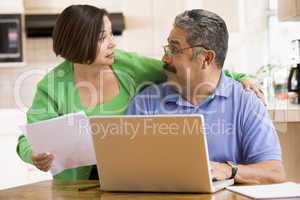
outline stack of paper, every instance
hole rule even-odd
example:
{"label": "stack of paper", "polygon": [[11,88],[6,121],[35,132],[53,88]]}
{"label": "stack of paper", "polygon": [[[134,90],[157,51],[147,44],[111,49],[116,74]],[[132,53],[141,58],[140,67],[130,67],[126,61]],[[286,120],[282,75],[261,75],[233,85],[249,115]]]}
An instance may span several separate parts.
{"label": "stack of paper", "polygon": [[89,121],[87,117],[83,112],[79,112],[52,119],[30,124],[26,125],[25,130],[29,143],[31,144],[34,152],[37,153],[50,153],[54,155],[54,160],[52,166],[50,170],[53,175],[57,174],[68,168],[74,168],[82,166],[92,165],[96,164],[95,154],[94,151],[92,138]]}
{"label": "stack of paper", "polygon": [[300,197],[300,185],[292,182],[285,182],[287,183],[275,184],[264,185],[246,186],[231,186],[226,188],[226,189],[254,199],[266,199],[287,198],[291,198]]}

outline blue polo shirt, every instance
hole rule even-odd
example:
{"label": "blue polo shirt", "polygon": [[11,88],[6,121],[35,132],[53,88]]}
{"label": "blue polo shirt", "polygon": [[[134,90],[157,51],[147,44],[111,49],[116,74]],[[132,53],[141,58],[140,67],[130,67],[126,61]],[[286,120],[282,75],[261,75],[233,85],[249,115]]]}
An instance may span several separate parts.
{"label": "blue polo shirt", "polygon": [[241,164],[246,164],[255,163],[267,160],[281,160],[281,149],[276,131],[265,107],[253,92],[246,91],[240,83],[226,76],[222,71],[219,83],[214,93],[197,106],[192,105],[181,96],[170,84],[166,83],[158,85],[153,85],[146,88],[132,100],[126,114],[137,115],[174,114],[201,114],[204,116],[206,136],[207,140],[209,157],[211,161],[221,162],[230,161]]}

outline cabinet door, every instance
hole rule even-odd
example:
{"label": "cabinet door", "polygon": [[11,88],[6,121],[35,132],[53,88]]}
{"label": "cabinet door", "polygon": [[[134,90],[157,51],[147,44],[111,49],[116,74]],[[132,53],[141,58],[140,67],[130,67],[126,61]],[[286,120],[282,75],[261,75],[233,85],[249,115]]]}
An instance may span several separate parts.
{"label": "cabinet door", "polygon": [[24,0],[24,5],[26,14],[48,13],[60,13],[62,10],[71,5],[78,4],[85,4],[97,6],[97,7],[106,9],[110,12],[120,12],[122,7],[123,1],[124,0],[109,0],[105,1],[95,0],[47,0]]}
{"label": "cabinet door", "polygon": [[293,21],[300,20],[300,0],[278,0],[278,16],[279,20],[284,21]]}
{"label": "cabinet door", "polygon": [[51,13],[59,13],[63,10],[62,9],[71,4],[71,0],[51,0],[47,1],[35,0],[24,0],[24,6],[26,15],[27,14],[32,14]]}

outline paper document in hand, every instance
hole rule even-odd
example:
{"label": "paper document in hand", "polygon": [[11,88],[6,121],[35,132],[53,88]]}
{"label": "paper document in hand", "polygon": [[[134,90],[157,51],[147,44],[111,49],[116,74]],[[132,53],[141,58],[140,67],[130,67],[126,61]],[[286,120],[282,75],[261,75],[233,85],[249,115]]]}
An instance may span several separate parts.
{"label": "paper document in hand", "polygon": [[243,186],[232,186],[225,188],[227,189],[234,192],[241,194],[254,199],[268,199],[285,198],[289,198],[300,197],[300,185],[292,182],[288,182],[284,183],[276,184],[263,185]]}
{"label": "paper document in hand", "polygon": [[50,170],[53,175],[57,174],[68,168],[74,168],[82,166],[92,165],[96,164],[95,156],[92,138],[89,121],[88,117],[86,116],[84,112],[75,113],[66,115],[60,117],[47,120],[35,123],[29,124],[26,127],[26,133],[28,140],[32,147],[35,153],[44,153],[48,152],[54,155],[54,160],[52,166]]}

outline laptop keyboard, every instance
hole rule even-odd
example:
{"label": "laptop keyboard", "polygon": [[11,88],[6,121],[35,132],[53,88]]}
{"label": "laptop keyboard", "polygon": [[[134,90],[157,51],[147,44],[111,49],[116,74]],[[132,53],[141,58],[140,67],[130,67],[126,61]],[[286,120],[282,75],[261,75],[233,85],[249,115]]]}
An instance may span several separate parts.
{"label": "laptop keyboard", "polygon": [[222,184],[226,182],[228,182],[228,180],[222,180],[218,181],[213,181],[213,186],[217,186]]}

